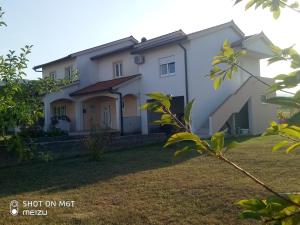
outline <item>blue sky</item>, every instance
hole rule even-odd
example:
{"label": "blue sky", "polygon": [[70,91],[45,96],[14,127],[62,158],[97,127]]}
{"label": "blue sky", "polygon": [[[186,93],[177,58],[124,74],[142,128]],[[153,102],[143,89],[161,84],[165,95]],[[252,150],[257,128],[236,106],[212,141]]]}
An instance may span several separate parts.
{"label": "blue sky", "polygon": [[[279,21],[274,21],[271,15],[268,11],[256,10],[244,11],[243,4],[233,7],[233,1],[229,0],[155,0],[112,0],[108,1],[98,0],[3,0],[0,4],[5,12],[4,19],[8,26],[1,29],[0,54],[6,54],[9,49],[17,50],[27,44],[34,45],[29,60],[27,72],[27,79],[35,79],[42,74],[32,71],[33,66],[59,58],[74,52],[132,35],[138,39],[144,36],[150,38],[180,29],[188,33],[196,31],[212,26],[227,22],[233,19],[242,30],[247,34],[259,33],[263,30],[274,43],[284,47],[296,44],[299,51],[300,41],[300,31],[293,26],[289,26],[289,22],[294,23],[300,19],[299,15],[287,9],[283,14]],[[264,63],[261,72],[267,76],[275,75],[285,71],[289,68],[282,64],[266,68]]]}

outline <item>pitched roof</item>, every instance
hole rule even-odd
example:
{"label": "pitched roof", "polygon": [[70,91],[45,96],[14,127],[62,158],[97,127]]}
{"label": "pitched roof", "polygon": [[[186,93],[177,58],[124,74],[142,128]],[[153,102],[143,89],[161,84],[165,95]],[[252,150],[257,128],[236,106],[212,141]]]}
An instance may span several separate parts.
{"label": "pitched roof", "polygon": [[104,57],[112,55],[117,53],[124,52],[124,51],[132,49],[133,45],[131,45],[121,48],[119,48],[115,50],[113,50],[106,52],[103,53],[92,57],[89,59],[93,60],[97,60]]}
{"label": "pitched roof", "polygon": [[[128,36],[130,37],[123,38],[118,40],[103,44],[98,46],[83,50],[73,53],[70,54],[66,56],[53,61],[48,62],[43,64],[38,65],[33,67],[34,70],[41,68],[45,66],[50,65],[63,60],[75,58],[76,56],[89,52],[93,52],[91,51],[97,50],[108,47],[112,46],[121,42],[127,41],[131,41],[132,43],[133,44],[129,46],[131,47],[138,42],[133,36]],[[115,50],[112,51],[116,51],[116,48]]]}
{"label": "pitched roof", "polygon": [[132,53],[136,53],[144,51],[164,45],[178,42],[184,39],[186,39],[186,34],[181,30],[180,30],[167,34],[151,39],[144,41],[141,42],[137,44],[133,47]]}
{"label": "pitched roof", "polygon": [[75,96],[88,94],[100,92],[109,91],[113,89],[113,88],[122,84],[128,81],[132,80],[141,76],[140,74],[136,74],[136,75],[127,76],[110,80],[102,81],[88,86],[74,92],[70,93],[70,96]]}
{"label": "pitched roof", "polygon": [[188,39],[193,39],[195,37],[199,37],[200,34],[200,36],[209,34],[226,28],[230,27],[234,29],[241,37],[245,36],[245,35],[241,29],[237,26],[233,20],[230,21],[222,24],[221,24],[211,27],[198,31],[191,33],[188,34]]}
{"label": "pitched roof", "polygon": [[254,36],[258,35],[259,34],[255,34],[253,35],[245,36],[239,40],[232,43],[231,46],[234,47],[241,47],[243,42],[244,41]]}

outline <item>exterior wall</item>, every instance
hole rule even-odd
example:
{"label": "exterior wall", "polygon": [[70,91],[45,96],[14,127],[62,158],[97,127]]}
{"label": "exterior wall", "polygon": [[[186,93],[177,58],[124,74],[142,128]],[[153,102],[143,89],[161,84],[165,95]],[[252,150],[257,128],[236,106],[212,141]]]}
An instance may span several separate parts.
{"label": "exterior wall", "polygon": [[[184,53],[182,49],[177,45],[173,45],[171,46],[163,47],[144,53],[145,59],[145,63],[139,66],[139,72],[143,75],[140,81],[141,95],[140,94],[141,101],[141,105],[147,101],[145,94],[157,91],[174,96],[185,96],[185,84],[184,61]],[[159,59],[169,56],[174,56],[175,60],[175,75],[171,76],[163,77],[160,76]],[[148,133],[148,128],[147,111],[141,111],[142,127],[142,131],[144,134]]]}
{"label": "exterior wall", "polygon": [[[104,69],[110,67],[111,71],[110,75],[111,73],[112,75],[112,62],[108,63],[107,57],[103,58],[99,60],[92,60],[89,58],[102,54],[104,54],[111,51],[122,48],[132,45],[132,41],[127,41],[118,44],[101,49],[93,51],[88,52],[84,52],[78,55],[76,61],[77,61],[80,79],[80,86],[83,87],[87,86],[94,83],[101,81],[105,79],[112,79],[107,77],[106,73],[107,71],[108,70]],[[100,75],[99,69],[100,70],[99,64],[100,60],[104,62],[104,67]],[[131,60],[126,58],[127,59],[124,59],[126,62]],[[126,68],[130,68],[127,63],[126,64]],[[129,53],[125,54],[125,55],[129,56]],[[102,66],[100,64],[101,68],[102,70]],[[106,60],[107,63],[105,63]],[[120,54],[115,54],[118,55]]]}
{"label": "exterior wall", "polygon": [[268,56],[270,57],[274,55],[270,47],[270,43],[269,43],[260,35],[261,37],[248,38],[243,44],[243,46],[247,48],[249,50],[256,53],[266,57]]}
{"label": "exterior wall", "polygon": [[[277,121],[277,106],[272,104],[266,104],[261,102],[261,95],[265,95],[266,93],[266,87],[263,83],[257,82],[257,86],[255,92],[253,92],[253,95],[250,100],[249,105],[249,122],[251,134],[255,135],[263,133],[265,130],[269,125],[271,121]],[[263,78],[264,81],[270,83],[274,82],[272,79],[268,78]],[[276,94],[272,94],[268,97],[272,97]]]}
{"label": "exterior wall", "polygon": [[113,72],[113,63],[121,61],[122,63],[123,76],[138,74],[138,67],[134,62],[134,56],[130,54],[130,50],[126,52],[122,52],[122,53],[103,58],[99,60],[95,61],[95,63],[97,63],[98,70],[97,75],[97,77],[99,81],[110,80],[115,78]]}
{"label": "exterior wall", "polygon": [[[129,50],[95,60],[91,60],[91,57],[106,53],[110,51],[130,46],[132,42],[126,41],[105,48],[82,51],[74,54],[75,60],[66,60],[53,65],[46,66],[43,70],[43,76],[47,75],[54,70],[58,71],[57,77],[62,78],[64,74],[64,69],[71,64],[79,70],[80,82],[76,85],[65,89],[60,92],[47,95],[44,100],[45,104],[45,110],[46,124],[49,123],[50,109],[49,104],[53,101],[62,98],[70,99],[74,101],[75,105],[76,123],[76,129],[81,130],[91,126],[88,117],[92,118],[93,122],[101,124],[100,112],[101,102],[106,102],[96,94],[85,99],[78,97],[70,98],[69,93],[100,81],[113,79],[113,63],[119,61],[123,61],[123,76],[141,73],[141,78],[135,81],[131,81],[115,89],[123,95],[132,94],[138,98],[135,102],[130,98],[124,99],[130,106],[124,108],[124,117],[140,116],[142,129],[143,134],[148,133],[148,125],[147,112],[139,109],[139,106],[147,101],[146,93],[158,91],[174,96],[184,96],[186,102],[184,50],[176,44],[170,45],[149,50],[140,54],[145,57],[145,64],[136,65],[134,62],[134,55],[131,55]],[[188,35],[188,39],[183,44],[187,51],[187,62],[189,93],[189,100],[195,99],[192,115],[192,123],[193,131],[197,133],[204,126],[209,124],[208,119],[211,114],[232,94],[246,81],[249,76],[243,71],[234,74],[232,80],[224,82],[219,90],[214,90],[212,81],[206,76],[210,71],[212,58],[217,55],[225,39],[234,42],[240,40],[241,34],[233,28],[229,27],[216,31],[203,33],[199,32]],[[249,114],[252,118],[250,125],[255,133],[266,127],[264,123],[256,124],[263,117],[256,119],[262,113],[268,113],[275,109],[268,106],[257,104],[257,97],[252,97],[249,106]],[[159,59],[169,56],[175,57],[175,75],[163,77],[160,76]],[[241,65],[254,74],[260,77],[259,57],[252,54],[241,59]],[[116,129],[120,127],[118,116],[119,109],[118,99],[108,101],[114,111],[110,114],[114,116],[112,128]],[[82,110],[90,104],[95,104],[95,109],[94,114],[99,116],[88,115],[81,121],[83,117]],[[254,50],[260,47],[249,41],[248,45]],[[94,99],[91,97],[98,97]]]}
{"label": "exterior wall", "polygon": [[223,83],[220,89],[214,91],[213,82],[205,75],[209,74],[211,67],[211,63],[214,56],[217,55],[223,43],[226,39],[232,42],[239,40],[242,36],[231,28],[228,28],[202,36],[194,34],[190,36],[189,41],[185,45],[188,52],[188,72],[189,94],[190,100],[195,98],[195,101],[192,112],[192,125],[194,133],[200,132],[200,128],[208,124],[208,117],[228,96],[236,91],[247,77],[242,77],[245,75],[240,73],[234,74],[232,80]]}
{"label": "exterior wall", "polygon": [[77,68],[77,64],[75,59],[70,59],[68,60],[62,61],[55,64],[54,64],[44,67],[43,68],[42,76],[43,78],[49,76],[50,73],[52,72],[56,72],[56,79],[63,79],[65,76],[65,68],[71,66],[75,69]]}
{"label": "exterior wall", "polygon": [[123,97],[123,102],[124,106],[123,111],[123,116],[126,117],[138,116],[138,107],[137,98],[133,95],[127,95]]}

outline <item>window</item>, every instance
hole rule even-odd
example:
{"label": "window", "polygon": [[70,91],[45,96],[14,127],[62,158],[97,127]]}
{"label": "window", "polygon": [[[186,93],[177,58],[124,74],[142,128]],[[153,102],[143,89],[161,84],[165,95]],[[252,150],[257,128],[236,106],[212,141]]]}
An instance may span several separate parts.
{"label": "window", "polygon": [[58,106],[54,106],[53,109],[53,116],[66,116],[66,105],[56,105]]}
{"label": "window", "polygon": [[263,104],[267,104],[267,96],[265,95],[261,95],[261,103]]}
{"label": "window", "polygon": [[65,78],[70,79],[72,75],[73,70],[72,66],[69,66],[65,68]]}
{"label": "window", "polygon": [[49,77],[52,79],[56,79],[56,72],[54,71],[49,73]]}
{"label": "window", "polygon": [[123,74],[122,62],[115,62],[114,64],[113,62],[113,67],[114,77],[121,77]]}
{"label": "window", "polygon": [[160,71],[160,75],[161,77],[175,75],[175,57],[173,56],[168,56],[170,57],[166,57],[159,59]]}

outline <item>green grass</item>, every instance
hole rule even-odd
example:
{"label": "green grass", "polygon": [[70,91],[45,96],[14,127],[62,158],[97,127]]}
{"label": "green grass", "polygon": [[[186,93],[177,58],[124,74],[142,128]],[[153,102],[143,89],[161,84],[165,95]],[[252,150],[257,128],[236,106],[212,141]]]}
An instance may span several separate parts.
{"label": "green grass", "polygon": [[[233,203],[240,199],[252,197],[261,197],[267,194],[263,189],[227,165],[210,157],[190,154],[172,163],[172,150],[162,150],[160,145],[154,145],[127,151],[105,154],[100,162],[90,161],[87,157],[57,161],[46,164],[27,165],[3,169],[0,170],[0,224],[16,224],[20,225],[27,224],[126,224],[201,224],[205,225],[216,224],[232,225],[237,224],[258,224],[251,221],[243,221],[236,218],[240,209]],[[282,152],[271,153],[271,146],[281,138],[275,137],[267,137],[263,139],[259,137],[243,141],[240,146],[228,153],[228,157],[260,178],[280,192],[291,191],[300,191],[300,163],[300,154],[292,154],[288,155]],[[18,216],[14,217],[9,214],[9,202],[14,199],[19,201],[28,200],[72,200],[76,201],[74,208],[56,208],[48,209],[48,216],[40,217]]]}

